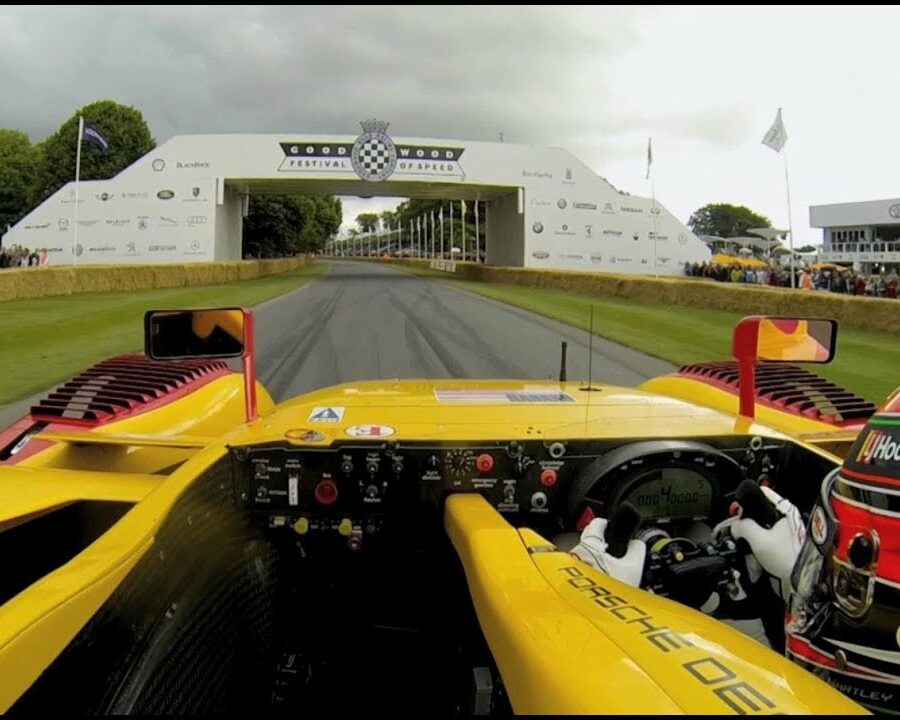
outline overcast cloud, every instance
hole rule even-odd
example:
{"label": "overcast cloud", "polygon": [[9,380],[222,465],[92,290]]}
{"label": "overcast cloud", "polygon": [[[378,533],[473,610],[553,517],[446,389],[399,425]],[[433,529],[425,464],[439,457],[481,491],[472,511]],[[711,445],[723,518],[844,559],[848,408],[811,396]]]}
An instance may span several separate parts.
{"label": "overcast cloud", "polygon": [[[389,120],[391,135],[490,140],[566,146],[618,188],[649,196],[651,184],[644,180],[647,136],[653,136],[655,189],[659,200],[684,221],[698,206],[717,201],[745,204],[787,226],[783,160],[759,142],[782,105],[787,133],[796,242],[819,242],[819,232],[808,228],[808,205],[898,196],[898,151],[892,137],[900,110],[896,33],[900,10],[886,7],[810,8],[602,7],[269,7],[261,6],[79,7],[0,7],[0,126],[21,129],[40,142],[80,106],[107,97],[140,108],[160,144],[174,134],[214,132],[315,132],[357,134],[361,118],[375,116]],[[392,202],[353,199],[345,203],[349,222],[362,209],[381,209]]]}

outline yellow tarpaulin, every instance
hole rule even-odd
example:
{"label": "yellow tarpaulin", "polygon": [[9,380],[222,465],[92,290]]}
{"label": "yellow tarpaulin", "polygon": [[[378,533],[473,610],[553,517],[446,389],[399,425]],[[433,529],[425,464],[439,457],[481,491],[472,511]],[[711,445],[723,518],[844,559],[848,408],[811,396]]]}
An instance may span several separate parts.
{"label": "yellow tarpaulin", "polygon": [[718,265],[729,266],[737,265],[743,268],[760,269],[768,267],[767,263],[758,259],[750,257],[746,258],[728,255],[721,253],[713,255],[711,260],[712,264]]}

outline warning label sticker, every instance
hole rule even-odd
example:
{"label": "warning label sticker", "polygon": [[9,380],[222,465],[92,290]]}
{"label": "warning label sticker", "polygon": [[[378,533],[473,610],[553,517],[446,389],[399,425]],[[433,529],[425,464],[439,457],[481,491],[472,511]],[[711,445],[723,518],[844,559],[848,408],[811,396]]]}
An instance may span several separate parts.
{"label": "warning label sticker", "polygon": [[345,407],[314,407],[308,418],[308,422],[337,423],[341,421],[345,411]]}

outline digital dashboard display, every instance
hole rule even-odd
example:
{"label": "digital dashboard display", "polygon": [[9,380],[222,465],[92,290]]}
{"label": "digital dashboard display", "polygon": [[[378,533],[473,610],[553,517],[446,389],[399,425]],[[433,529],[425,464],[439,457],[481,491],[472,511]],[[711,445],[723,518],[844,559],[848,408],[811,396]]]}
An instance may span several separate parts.
{"label": "digital dashboard display", "polygon": [[630,501],[646,519],[681,518],[691,518],[697,516],[706,516],[710,513],[713,491],[710,481],[701,474],[688,468],[672,467],[652,470],[637,480],[633,489],[621,498],[621,502]]}

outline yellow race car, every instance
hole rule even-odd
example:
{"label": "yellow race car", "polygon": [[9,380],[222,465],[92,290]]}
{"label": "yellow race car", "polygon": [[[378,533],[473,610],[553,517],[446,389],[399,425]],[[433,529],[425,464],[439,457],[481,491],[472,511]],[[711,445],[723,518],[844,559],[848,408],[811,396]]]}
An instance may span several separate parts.
{"label": "yellow race car", "polygon": [[[864,713],[863,708],[778,653],[782,620],[748,582],[744,547],[712,529],[730,514],[741,483],[767,484],[808,512],[825,478],[876,408],[792,363],[831,359],[836,331],[833,321],[747,317],[735,331],[733,361],[690,366],[635,388],[565,382],[426,380],[364,382],[328,387],[277,405],[254,377],[252,314],[240,308],[150,311],[145,318],[146,353],[102,361],[50,393],[0,438],[0,710],[17,716],[55,713],[260,713],[576,714],[687,714]],[[610,547],[636,535],[649,545],[640,588],[625,585],[574,557],[565,544],[594,516],[610,517]],[[619,507],[637,508],[638,522],[614,531]],[[740,629],[747,622],[763,623],[759,639]]]}

